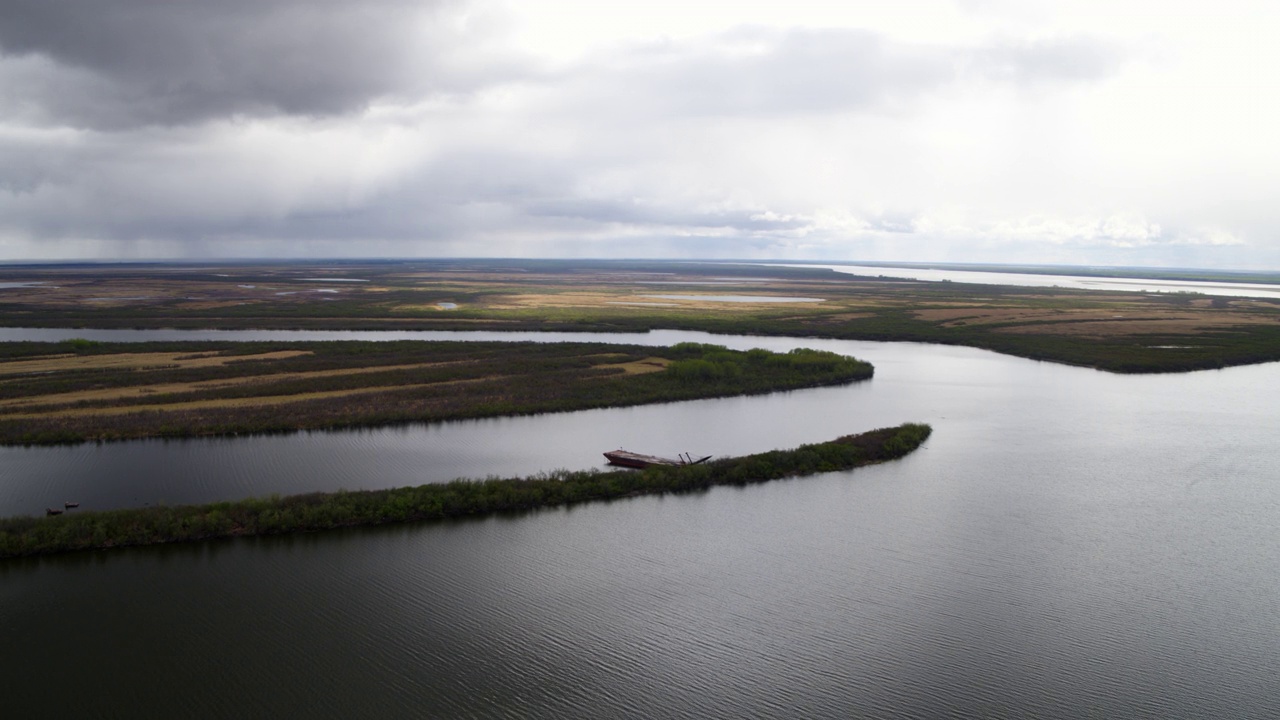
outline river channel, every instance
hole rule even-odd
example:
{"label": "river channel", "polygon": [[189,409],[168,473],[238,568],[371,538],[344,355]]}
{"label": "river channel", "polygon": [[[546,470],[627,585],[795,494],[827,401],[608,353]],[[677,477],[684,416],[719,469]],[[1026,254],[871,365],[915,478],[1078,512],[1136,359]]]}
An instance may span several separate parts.
{"label": "river channel", "polygon": [[0,562],[0,693],[13,717],[506,717],[512,718],[1183,717],[1272,717],[1280,715],[1280,465],[1280,363],[1176,375],[1122,376],[955,347],[663,332],[635,335],[33,330],[7,329],[0,340],[109,339],[565,339],[656,344],[694,340],[744,348],[818,347],[857,356],[877,366],[873,380],[841,387],[639,407],[345,432],[0,449],[0,514],[27,513],[68,498],[94,508],[184,502],[323,489],[377,487],[600,465],[600,452],[620,446],[653,453],[738,454],[814,441],[906,421],[929,422],[935,433],[920,450],[901,461],[834,474],[687,496],[647,497],[490,519]]}

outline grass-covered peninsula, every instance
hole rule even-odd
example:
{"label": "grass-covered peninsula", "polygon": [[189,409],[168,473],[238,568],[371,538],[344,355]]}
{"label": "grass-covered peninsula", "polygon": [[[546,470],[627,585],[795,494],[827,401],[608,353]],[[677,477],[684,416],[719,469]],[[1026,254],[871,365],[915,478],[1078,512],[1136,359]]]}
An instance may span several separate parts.
{"label": "grass-covered peninsula", "polygon": [[872,365],[834,353],[802,349],[780,354],[764,350],[732,351],[720,346],[690,343],[667,347],[624,346],[595,343],[425,342],[250,342],[98,343],[79,340],[60,343],[0,343],[0,444],[42,444],[155,437],[184,437],[356,427],[573,410],[736,395],[845,383],[872,377]]}
{"label": "grass-covered peninsula", "polygon": [[932,433],[928,424],[905,424],[810,445],[682,467],[654,467],[641,471],[561,471],[523,479],[458,480],[450,483],[372,491],[322,493],[254,499],[195,506],[153,507],[107,511],[75,511],[56,517],[17,517],[0,520],[0,558],[243,536],[308,532],[354,526],[480,516],[648,494],[695,492],[719,485],[747,485],[784,477],[838,471],[899,458],[918,448]]}

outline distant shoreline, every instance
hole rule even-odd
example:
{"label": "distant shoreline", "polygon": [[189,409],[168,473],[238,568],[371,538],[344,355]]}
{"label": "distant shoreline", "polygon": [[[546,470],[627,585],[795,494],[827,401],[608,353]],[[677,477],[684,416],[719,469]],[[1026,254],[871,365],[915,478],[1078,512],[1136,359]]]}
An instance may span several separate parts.
{"label": "distant shoreline", "polygon": [[768,260],[764,261],[740,261],[755,264],[804,267],[838,265],[872,267],[889,269],[934,270],[1055,276],[1073,276],[1118,279],[1153,280],[1274,285],[1280,291],[1280,271],[1235,270],[1225,269],[1136,267],[1120,266],[1089,266],[997,264],[981,263],[814,260]]}
{"label": "distant shoreline", "polygon": [[[1036,266],[929,264],[928,268],[953,267],[965,272],[915,272],[921,279],[894,278],[888,264],[838,272],[811,261],[769,266],[758,261],[446,260],[288,264],[284,263],[0,267],[0,282],[30,284],[0,290],[0,325],[17,328],[435,330],[631,332],[666,329],[728,334],[931,343],[975,347],[1017,356],[1122,373],[1184,372],[1280,360],[1280,284],[1256,290],[1242,283],[1252,280],[1275,282],[1280,274],[1237,274],[1224,271],[1084,268],[1093,278],[1053,275],[1077,269]],[[680,288],[658,302],[651,297],[661,286]],[[1225,283],[1212,289],[1190,285],[1216,281]],[[1009,276],[1020,269],[1049,274]],[[1133,284],[1124,276],[1146,278]]]}

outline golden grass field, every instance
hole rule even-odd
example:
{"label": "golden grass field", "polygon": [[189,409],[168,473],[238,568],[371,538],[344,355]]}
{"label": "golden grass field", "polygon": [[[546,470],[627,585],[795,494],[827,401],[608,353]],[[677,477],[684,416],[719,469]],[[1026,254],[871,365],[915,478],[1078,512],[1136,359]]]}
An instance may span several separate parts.
{"label": "golden grass field", "polygon": [[257,360],[273,360],[296,357],[311,354],[305,351],[276,351],[254,355],[242,355],[226,356],[215,353],[203,353],[191,354],[174,352],[164,353],[124,353],[96,356],[82,356],[71,354],[53,355],[24,360],[0,362],[0,376],[41,374],[80,370],[103,370],[108,369],[141,371],[172,368],[219,367],[229,363]]}
{"label": "golden grass field", "polygon": [[[38,395],[0,400],[0,414],[8,409],[50,404],[71,404],[88,401],[139,398],[160,394],[169,395],[297,380],[327,378],[436,367],[452,363],[416,363],[358,368],[252,375],[234,378],[179,383],[143,384],[126,387]],[[4,372],[6,363],[0,363],[0,372]],[[145,371],[146,366],[128,368]]]}
{"label": "golden grass field", "polygon": [[[251,354],[227,355],[216,352],[187,353],[171,352],[134,353],[128,352],[97,355],[58,354],[0,362],[0,383],[20,381],[24,377],[56,378],[63,375],[83,378],[86,371],[107,371],[128,376],[135,381],[123,386],[26,395],[0,399],[0,420],[178,412],[222,408],[251,408],[381,392],[432,387],[461,387],[469,384],[499,380],[505,376],[490,373],[477,378],[446,380],[427,383],[405,382],[403,372],[462,365],[468,361],[404,363],[322,370],[271,372],[274,361],[311,356],[310,351],[277,351]],[[247,397],[182,399],[182,395],[287,383],[397,372],[397,378],[344,389],[271,394],[268,390]],[[662,371],[672,362],[668,358],[654,357],[618,362],[627,355],[610,353],[587,356],[594,368],[617,371],[629,376]],[[247,374],[210,380],[160,383],[147,382],[148,375],[161,370],[219,367],[242,367]],[[117,405],[101,406],[105,401],[125,401]],[[159,395],[165,398],[164,402],[148,402]]]}
{"label": "golden grass field", "polygon": [[[236,398],[215,399],[149,404],[136,404],[118,407],[48,409],[37,412],[0,412],[0,419],[25,419],[79,416],[101,416],[140,413],[160,413],[223,408],[244,408],[270,406],[321,399],[345,397],[384,391],[389,387],[408,390],[427,386],[427,384],[405,384],[393,386],[377,386],[343,390],[294,393],[274,396],[270,395]],[[460,385],[478,380],[436,383],[432,385]]]}

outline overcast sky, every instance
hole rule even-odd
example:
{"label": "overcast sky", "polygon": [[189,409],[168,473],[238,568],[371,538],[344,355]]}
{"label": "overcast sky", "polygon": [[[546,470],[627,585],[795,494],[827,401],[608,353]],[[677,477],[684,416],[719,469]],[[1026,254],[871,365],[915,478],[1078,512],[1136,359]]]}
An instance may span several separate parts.
{"label": "overcast sky", "polygon": [[699,257],[1167,265],[1280,269],[1280,2],[1240,0],[916,0],[752,2],[537,0],[0,0],[0,259],[412,256]]}

